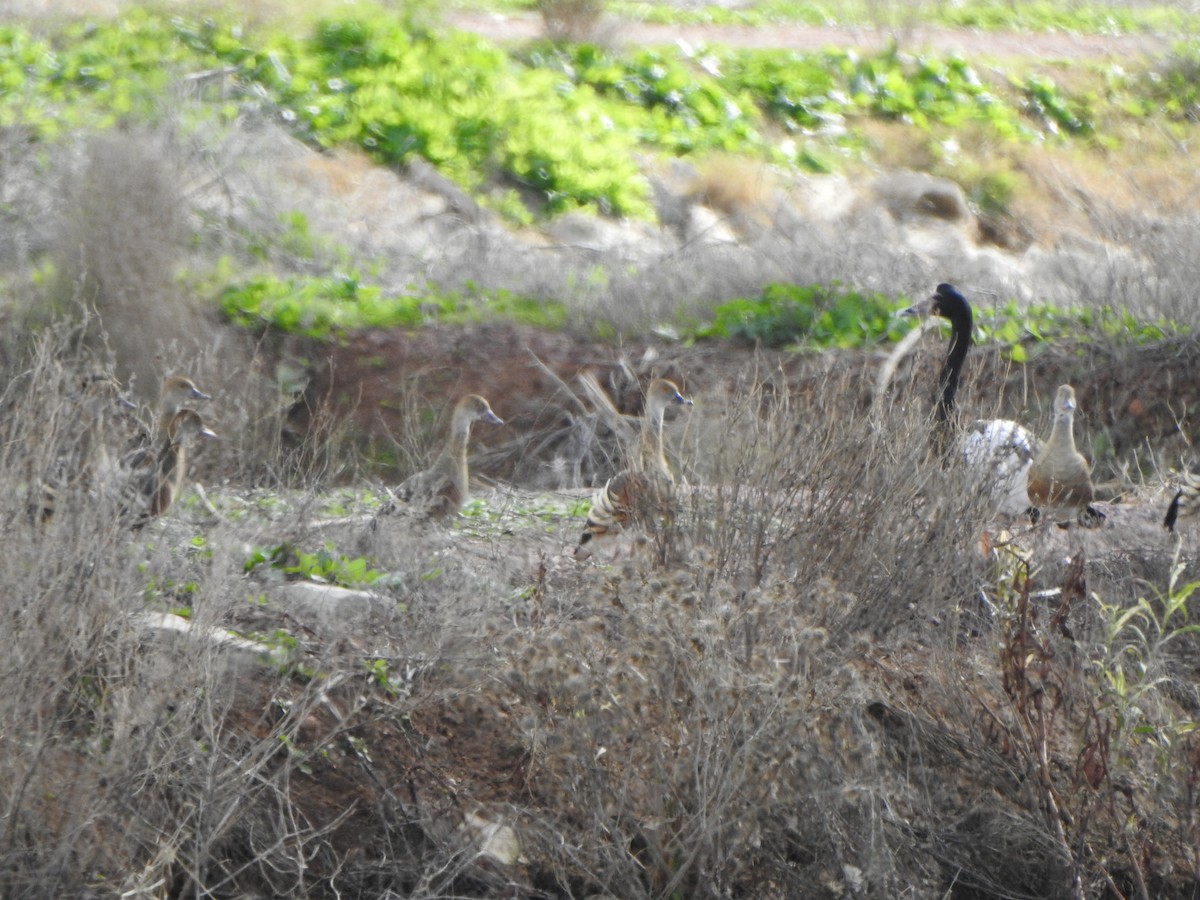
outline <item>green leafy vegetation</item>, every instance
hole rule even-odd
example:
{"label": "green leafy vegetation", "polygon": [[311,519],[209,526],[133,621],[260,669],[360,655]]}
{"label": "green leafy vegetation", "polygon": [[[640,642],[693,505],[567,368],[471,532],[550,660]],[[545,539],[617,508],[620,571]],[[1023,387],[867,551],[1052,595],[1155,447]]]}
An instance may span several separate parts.
{"label": "green leafy vegetation", "polygon": [[1044,304],[1022,308],[1013,300],[993,312],[976,316],[977,339],[983,342],[992,341],[1005,346],[1007,358],[1019,363],[1027,362],[1036,351],[1037,345],[1049,345],[1059,341],[1091,341],[1101,335],[1117,344],[1136,345],[1152,344],[1163,339],[1188,333],[1185,326],[1160,317],[1152,321],[1141,320],[1128,310],[1111,307],[1062,309]]}
{"label": "green leafy vegetation", "polygon": [[181,72],[194,72],[220,66],[220,59],[208,45],[186,40],[178,21],[135,7],[116,20],[102,23],[80,22],[70,24],[50,37],[41,37],[18,25],[0,26],[0,127],[19,126],[43,138],[54,138],[71,126],[109,127],[124,120],[157,120],[160,106]]}
{"label": "green leafy vegetation", "polygon": [[826,51],[816,54],[744,52],[730,59],[728,79],[763,99],[765,108],[794,130],[814,129],[851,115],[903,120],[923,128],[935,123],[954,126],[969,120],[984,122],[1005,138],[1028,137],[1032,130],[1022,126],[1019,111],[1004,103],[995,90],[988,87],[970,65],[960,57],[937,58],[904,54],[893,48],[877,56],[862,56],[852,51]]}
{"label": "green leafy vegetation", "polygon": [[[679,155],[729,151],[804,166],[828,167],[830,156],[776,140],[779,128],[859,150],[863,141],[852,126],[856,118],[901,121],[932,132],[976,122],[1004,141],[1092,139],[1099,117],[1163,115],[1191,121],[1196,112],[1195,50],[1182,49],[1159,69],[1138,77],[1101,75],[1095,86],[1066,90],[1044,71],[1011,77],[981,69],[957,56],[908,55],[895,47],[880,53],[658,48],[619,53],[590,45],[540,45],[511,53],[472,35],[419,28],[394,13],[364,10],[320,22],[305,39],[216,18],[169,17],[138,7],[112,20],[71,24],[46,37],[14,24],[0,28],[0,125],[19,125],[40,139],[52,139],[71,126],[105,127],[126,121],[155,121],[180,92],[198,100],[197,110],[228,119],[249,111],[274,115],[300,136],[320,146],[357,145],[388,165],[420,155],[467,189],[481,191],[519,220],[515,189],[543,215],[584,207],[615,215],[650,217],[648,190],[637,160],[638,152]],[[311,246],[300,228],[291,235],[299,251]],[[992,6],[972,4],[976,16]]]}
{"label": "green leafy vegetation", "polygon": [[877,293],[866,294],[834,287],[775,284],[767,286],[759,297],[733,300],[716,306],[712,321],[696,330],[696,337],[742,339],[772,347],[794,344],[816,347],[852,347],[875,342],[886,336],[897,340],[912,324],[894,317],[895,301]]}
{"label": "green leafy vegetation", "polygon": [[563,304],[517,295],[507,291],[475,289],[470,295],[455,293],[436,294],[386,295],[378,286],[365,283],[355,276],[305,277],[281,278],[265,275],[226,287],[220,295],[220,307],[233,323],[255,330],[267,326],[291,333],[323,338],[362,328],[416,328],[432,322],[459,324],[502,320],[548,328],[560,328],[566,320]]}
{"label": "green leafy vegetation", "polygon": [[[224,289],[220,307],[232,322],[251,329],[269,328],[324,339],[362,328],[417,328],[431,323],[460,324],[508,321],[555,330],[566,322],[566,303],[468,286],[468,293],[385,296],[380,288],[350,276],[281,278],[260,276]],[[898,340],[914,326],[915,320],[896,316],[897,300],[877,292],[861,292],[838,285],[770,284],[756,297],[734,299],[716,305],[707,321],[681,324],[670,329],[678,338],[689,340],[735,339],[773,347],[848,348]],[[976,314],[977,340],[1004,344],[1007,356],[1015,362],[1027,362],[1034,345],[1101,335],[1120,343],[1145,344],[1188,332],[1185,326],[1161,317],[1147,322],[1127,310],[1111,307],[1063,309],[1048,305],[1021,306],[1011,300],[1001,308]]]}
{"label": "green leafy vegetation", "polygon": [[567,49],[545,49],[528,56],[531,65],[561,70],[577,88],[594,90],[600,97],[613,99],[644,113],[633,123],[640,142],[680,155],[702,150],[743,150],[762,147],[761,121],[754,97],[680,55],[678,50],[643,49],[620,57],[593,45],[584,44]]}
{"label": "green leafy vegetation", "polygon": [[320,581],[347,587],[361,587],[369,585],[383,577],[385,573],[373,568],[369,561],[362,557],[348,558],[328,543],[316,552],[307,552],[289,544],[283,544],[267,549],[254,549],[244,562],[244,572],[251,573],[263,567],[281,573],[287,577]]}
{"label": "green leafy vegetation", "polygon": [[[919,20],[933,25],[997,30],[1052,31],[1086,34],[1113,34],[1152,31],[1177,34],[1195,30],[1200,24],[1195,13],[1178,6],[1163,4],[1131,5],[1104,4],[1088,5],[1067,5],[1036,0],[1032,2],[997,2],[993,0],[967,0],[950,4],[926,4],[919,7]],[[891,7],[869,2],[848,2],[799,4],[785,0],[770,0],[731,7],[725,6],[683,7],[666,4],[648,5],[618,1],[611,4],[612,13],[625,18],[667,24],[744,25],[762,27],[785,23],[812,25],[873,25],[904,24],[918,17],[908,6]],[[511,6],[521,9],[529,4],[514,2]]]}
{"label": "green leafy vegetation", "polygon": [[1159,110],[1170,118],[1194,123],[1200,120],[1200,46],[1184,44],[1177,47],[1159,68],[1141,75],[1140,95],[1144,96],[1148,111]]}
{"label": "green leafy vegetation", "polygon": [[[774,284],[768,285],[758,297],[736,299],[716,306],[711,320],[693,329],[690,336],[700,339],[739,339],[773,347],[792,345],[807,348],[849,348],[897,340],[914,327],[916,319],[896,316],[896,300],[878,293],[862,293],[838,286]],[[1165,319],[1144,322],[1128,311],[1105,306],[1097,309],[1081,308],[1064,310],[1048,305],[1020,306],[1012,300],[998,310],[976,313],[977,341],[1003,344],[1007,356],[1015,362],[1027,362],[1034,345],[1063,340],[1085,340],[1100,334],[1119,343],[1147,344],[1187,332],[1183,326]]]}
{"label": "green leafy vegetation", "polygon": [[[1177,564],[1166,592],[1153,601],[1141,596],[1133,605],[1121,605],[1099,602],[1100,614],[1106,630],[1106,657],[1101,671],[1107,690],[1107,698],[1113,705],[1117,741],[1131,744],[1146,740],[1168,742],[1177,740],[1198,727],[1193,720],[1180,720],[1169,723],[1154,722],[1153,705],[1147,703],[1154,689],[1170,681],[1170,673],[1157,669],[1170,643],[1181,641],[1188,635],[1200,633],[1200,625],[1189,621],[1188,600],[1200,586],[1200,582],[1177,583],[1185,567]],[[1124,762],[1132,747],[1123,746],[1121,757]]]}

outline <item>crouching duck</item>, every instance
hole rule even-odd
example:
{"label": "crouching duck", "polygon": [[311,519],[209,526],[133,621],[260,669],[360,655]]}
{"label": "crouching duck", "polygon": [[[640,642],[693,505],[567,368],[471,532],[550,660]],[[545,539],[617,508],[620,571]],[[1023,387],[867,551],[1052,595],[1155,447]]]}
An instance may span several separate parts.
{"label": "crouching duck", "polygon": [[[390,493],[420,516],[435,519],[447,519],[458,513],[469,499],[468,445],[473,424],[477,421],[499,426],[505,424],[493,411],[485,398],[477,394],[467,394],[456,403],[452,416],[449,434],[442,450],[429,467],[410,476]],[[387,503],[380,512],[387,513],[395,511],[395,503]]]}

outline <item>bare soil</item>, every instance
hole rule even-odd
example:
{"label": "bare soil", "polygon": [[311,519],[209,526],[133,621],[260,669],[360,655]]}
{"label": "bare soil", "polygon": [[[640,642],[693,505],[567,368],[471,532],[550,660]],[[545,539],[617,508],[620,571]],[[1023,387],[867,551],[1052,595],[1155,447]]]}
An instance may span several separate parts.
{"label": "bare soil", "polygon": [[[911,51],[934,50],[944,53],[957,53],[967,58],[999,59],[1017,57],[1045,60],[1115,59],[1127,62],[1164,52],[1171,44],[1167,37],[1153,34],[1091,35],[1057,32],[1029,32],[939,28],[916,25],[907,27],[820,27],[796,24],[778,24],[767,27],[716,25],[667,25],[619,20],[607,28],[616,41],[649,45],[685,42],[691,46],[714,45],[742,48],[775,48],[813,51],[829,47],[876,51],[897,42]],[[446,14],[447,24],[500,41],[534,40],[545,32],[540,18],[532,14],[503,15],[459,12]]]}

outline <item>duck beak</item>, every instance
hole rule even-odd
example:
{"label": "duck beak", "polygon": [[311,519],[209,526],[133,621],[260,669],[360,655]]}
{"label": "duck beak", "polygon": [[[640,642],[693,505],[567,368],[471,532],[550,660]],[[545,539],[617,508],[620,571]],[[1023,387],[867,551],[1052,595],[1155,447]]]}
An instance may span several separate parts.
{"label": "duck beak", "polygon": [[683,396],[677,391],[672,398],[672,402],[678,405],[694,405],[692,400]]}
{"label": "duck beak", "polygon": [[207,401],[212,399],[211,396],[201,391],[197,388],[193,387],[190,396],[192,399],[203,400]]}
{"label": "duck beak", "polygon": [[904,316],[924,316],[932,313],[934,304],[936,301],[936,295],[933,295],[900,311],[899,315]]}
{"label": "duck beak", "polygon": [[490,410],[488,410],[479,417],[484,421],[494,425],[505,425],[504,421],[498,417],[495,413]]}
{"label": "duck beak", "polygon": [[219,435],[206,426],[202,426],[198,433],[202,436],[212,438],[219,438]]}

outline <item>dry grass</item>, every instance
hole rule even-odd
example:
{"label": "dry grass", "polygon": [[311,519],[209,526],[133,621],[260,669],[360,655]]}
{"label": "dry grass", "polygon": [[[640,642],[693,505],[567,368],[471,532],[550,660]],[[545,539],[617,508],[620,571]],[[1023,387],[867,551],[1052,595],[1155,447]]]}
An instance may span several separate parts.
{"label": "dry grass", "polygon": [[700,166],[688,192],[691,200],[705,205],[738,222],[764,226],[770,223],[778,189],[777,178],[767,166],[753,161],[719,154],[703,162]]}
{"label": "dry grass", "polygon": [[[25,364],[0,423],[6,627],[0,635],[10,690],[4,694],[2,892],[14,897],[80,893],[210,894],[590,897],[844,896],[1085,896],[1116,890],[1163,897],[1183,888],[1197,827],[1187,796],[1196,752],[1185,723],[1194,713],[1194,637],[1118,628],[1071,572],[1042,561],[1029,580],[1019,556],[980,540],[989,515],[955,470],[929,461],[923,371],[899,375],[890,403],[868,414],[870,370],[810,363],[787,376],[767,362],[724,390],[694,390],[698,407],[672,423],[672,453],[688,481],[674,525],[628,560],[579,566],[569,558],[580,520],[531,514],[540,501],[515,489],[490,497],[490,512],[444,531],[359,517],[320,525],[321,492],[282,493],[259,511],[236,490],[215,492],[219,521],[184,507],[137,540],[117,529],[103,499],[80,493],[67,516],[40,530],[27,521],[24,489],[70,441],[74,422],[55,412],[71,378],[56,360],[63,345],[48,341]],[[366,554],[390,576],[371,590],[372,603],[324,614],[264,570],[242,571],[247,548],[280,544]],[[1126,608],[1165,580],[1172,552],[1076,532],[1081,570],[1099,599]],[[192,635],[156,633],[141,616],[186,604],[194,629],[232,629],[288,652],[284,666]],[[480,855],[480,823],[517,830],[521,863]],[[1115,692],[1107,675],[1122,667],[1131,688]],[[1124,831],[1130,815],[1143,822],[1135,838]]]}
{"label": "dry grass", "polygon": [[[7,897],[100,896],[957,897],[1189,896],[1196,887],[1196,635],[1163,627],[1161,602],[1175,558],[1148,505],[1140,530],[1038,532],[1012,525],[1006,539],[958,470],[929,460],[926,414],[941,341],[898,374],[888,403],[872,412],[873,354],[759,355],[705,368],[705,352],[635,356],[639,374],[681,364],[697,407],[670,423],[671,454],[686,482],[675,521],[625,558],[580,567],[570,557],[582,520],[563,511],[583,490],[550,496],[523,489],[575,440],[581,480],[597,480],[617,462],[603,429],[547,394],[523,399],[546,417],[518,447],[520,485],[487,491],[481,513],[438,531],[396,517],[376,522],[346,410],[316,402],[305,427],[289,433],[289,407],[302,388],[282,364],[310,373],[328,348],[270,338],[256,348],[192,315],[176,277],[189,243],[248,262],[250,239],[293,208],[337,233],[327,198],[274,184],[246,164],[259,132],[249,130],[184,144],[158,133],[91,140],[65,165],[59,216],[20,145],[0,145],[12,181],[17,239],[0,252],[17,269],[48,248],[57,254],[63,322],[39,343],[5,337],[0,400],[0,650],[6,686],[0,705],[0,893]],[[778,222],[738,247],[598,259],[594,252],[529,247],[479,226],[425,255],[407,230],[383,219],[354,247],[394,284],[421,277],[571,298],[575,327],[599,321],[633,335],[778,280],[922,292],[959,259],[917,257],[887,220],[858,211],[834,222]],[[154,387],[168,364],[186,367],[215,398],[211,418],[224,439],[195,454],[216,516],[189,497],[138,537],[119,529],[107,494],[80,488],[45,529],[31,524],[27,506],[41,476],[79,440],[67,397],[77,368],[113,365]],[[995,352],[977,351],[960,402],[975,413],[1020,409],[1037,422],[1047,383],[1081,382],[1080,445],[1105,432],[1126,460],[1147,429],[1130,425],[1134,406],[1161,423],[1176,409],[1190,435],[1191,385],[1163,381],[1194,368],[1194,340],[1134,350],[1096,339],[1077,356],[1041,358],[1017,376]],[[1140,251],[1138,269],[1117,264],[1063,277],[1085,302],[1121,302],[1194,319],[1196,223],[1156,224],[1100,205],[1096,228]],[[245,563],[252,551],[276,549],[365,556],[387,575],[363,595],[301,601],[297,576]],[[389,437],[399,467],[424,460],[440,433],[425,384],[397,383],[390,398],[411,425]],[[521,858],[485,854],[479,822],[516,829]],[[751,201],[758,179],[718,173],[730,212]],[[151,628],[145,614],[190,609],[189,632]],[[280,266],[319,269],[329,260],[280,256]],[[1151,606],[1122,628],[1117,614],[1145,597]],[[228,632],[260,641],[258,650],[213,639]],[[16,287],[30,301],[44,296],[32,279]],[[980,296],[1004,296],[1003,285],[977,283]],[[330,492],[348,480],[365,498]],[[1197,577],[1190,542],[1184,578]],[[216,174],[194,190],[197,169]]]}

